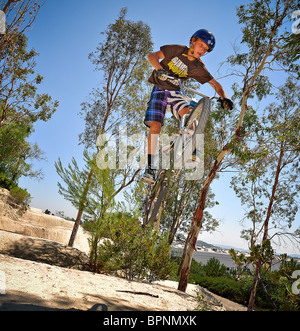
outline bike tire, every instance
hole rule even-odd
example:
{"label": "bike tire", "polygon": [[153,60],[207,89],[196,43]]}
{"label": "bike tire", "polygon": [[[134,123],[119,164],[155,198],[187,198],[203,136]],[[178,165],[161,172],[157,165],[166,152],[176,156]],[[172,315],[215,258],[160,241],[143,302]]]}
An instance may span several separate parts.
{"label": "bike tire", "polygon": [[195,130],[195,132],[192,139],[192,150],[195,150],[197,143],[196,139],[197,135],[204,134],[205,130],[210,114],[211,107],[211,103],[209,99],[208,98],[204,98],[199,101],[203,101],[201,103],[201,113],[200,117],[199,122]]}
{"label": "bike tire", "polygon": [[195,131],[196,134],[203,134],[205,130],[208,121],[209,115],[210,117],[211,104],[210,100],[208,98],[204,98],[199,101],[201,102],[202,100],[202,109],[200,119],[197,127]]}
{"label": "bike tire", "polygon": [[[198,124],[192,137],[192,138],[185,142],[184,150],[190,150],[194,151],[197,145],[197,135],[204,134],[205,129],[210,113],[211,103],[209,98],[202,98],[197,104],[191,113],[187,120],[186,127],[193,123],[196,118],[198,120]],[[182,158],[183,152],[182,147],[183,141],[181,136],[175,145],[175,165],[182,164],[183,159]]]}
{"label": "bike tire", "polygon": [[158,212],[164,197],[167,183],[164,181],[163,181],[157,191],[155,196],[151,202],[148,211],[147,218],[144,224],[145,227],[151,227],[157,220]]}
{"label": "bike tire", "polygon": [[202,127],[203,132],[197,132],[199,133],[203,133],[210,113],[211,104],[209,98],[202,98],[196,105],[190,114],[187,120],[186,127],[190,126],[194,121],[195,119],[199,121],[197,128],[200,126],[201,127]]}

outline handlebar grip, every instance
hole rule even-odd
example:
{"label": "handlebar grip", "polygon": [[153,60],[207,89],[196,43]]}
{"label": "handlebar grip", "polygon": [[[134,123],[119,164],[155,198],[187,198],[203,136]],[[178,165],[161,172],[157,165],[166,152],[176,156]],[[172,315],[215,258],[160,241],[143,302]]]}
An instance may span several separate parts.
{"label": "handlebar grip", "polygon": [[164,74],[162,76],[165,78],[174,80],[178,80],[178,78],[176,78],[176,77]]}

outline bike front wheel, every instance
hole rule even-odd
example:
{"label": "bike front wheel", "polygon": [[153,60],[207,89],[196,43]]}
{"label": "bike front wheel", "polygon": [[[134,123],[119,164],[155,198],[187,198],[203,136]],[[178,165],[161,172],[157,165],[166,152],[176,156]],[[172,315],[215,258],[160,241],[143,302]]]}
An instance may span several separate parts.
{"label": "bike front wheel", "polygon": [[[198,124],[193,135],[189,137],[188,135],[184,136],[186,137],[180,136],[176,141],[174,149],[174,160],[176,166],[179,167],[185,164],[186,160],[183,159],[188,155],[192,156],[191,155],[197,147],[197,135],[204,134],[205,128],[207,124],[210,113],[211,103],[209,98],[202,98],[197,104],[192,111],[189,116],[185,125],[185,127],[190,127],[196,119],[198,122]],[[189,157],[186,158],[189,159]]]}
{"label": "bike front wheel", "polygon": [[195,119],[199,118],[199,121],[194,133],[194,134],[191,140],[192,147],[192,151],[196,150],[197,142],[197,135],[199,135],[204,134],[205,130],[210,114],[211,107],[211,103],[209,98],[202,98],[195,107],[190,116],[188,119],[187,125],[191,125],[188,123],[192,123]]}
{"label": "bike front wheel", "polygon": [[204,133],[207,122],[210,114],[211,104],[210,99],[208,98],[202,98],[197,104],[192,111],[189,116],[187,120],[186,127],[189,127],[195,121],[193,120],[198,120],[198,125],[196,129],[196,134],[200,134]]}

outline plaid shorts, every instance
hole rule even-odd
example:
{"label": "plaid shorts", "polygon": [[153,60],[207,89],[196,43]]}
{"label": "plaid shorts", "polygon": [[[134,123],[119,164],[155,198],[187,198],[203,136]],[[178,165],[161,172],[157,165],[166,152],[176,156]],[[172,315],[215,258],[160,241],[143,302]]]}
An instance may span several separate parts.
{"label": "plaid shorts", "polygon": [[173,91],[163,90],[155,86],[154,86],[148,106],[144,122],[147,127],[150,127],[151,120],[152,121],[160,122],[164,126],[164,119],[166,110],[170,111],[179,121],[180,119],[179,112],[184,108],[189,106],[189,102],[185,99],[180,91]]}

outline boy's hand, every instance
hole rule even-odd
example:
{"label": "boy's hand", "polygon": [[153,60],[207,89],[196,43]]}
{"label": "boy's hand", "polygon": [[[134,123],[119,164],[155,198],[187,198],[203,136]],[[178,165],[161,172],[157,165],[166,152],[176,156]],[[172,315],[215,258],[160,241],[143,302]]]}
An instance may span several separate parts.
{"label": "boy's hand", "polygon": [[160,80],[165,81],[169,78],[165,77],[163,76],[165,75],[169,75],[169,72],[164,69],[160,69],[156,70],[156,75]]}
{"label": "boy's hand", "polygon": [[226,110],[232,110],[233,108],[233,102],[229,99],[220,99],[221,107]]}

